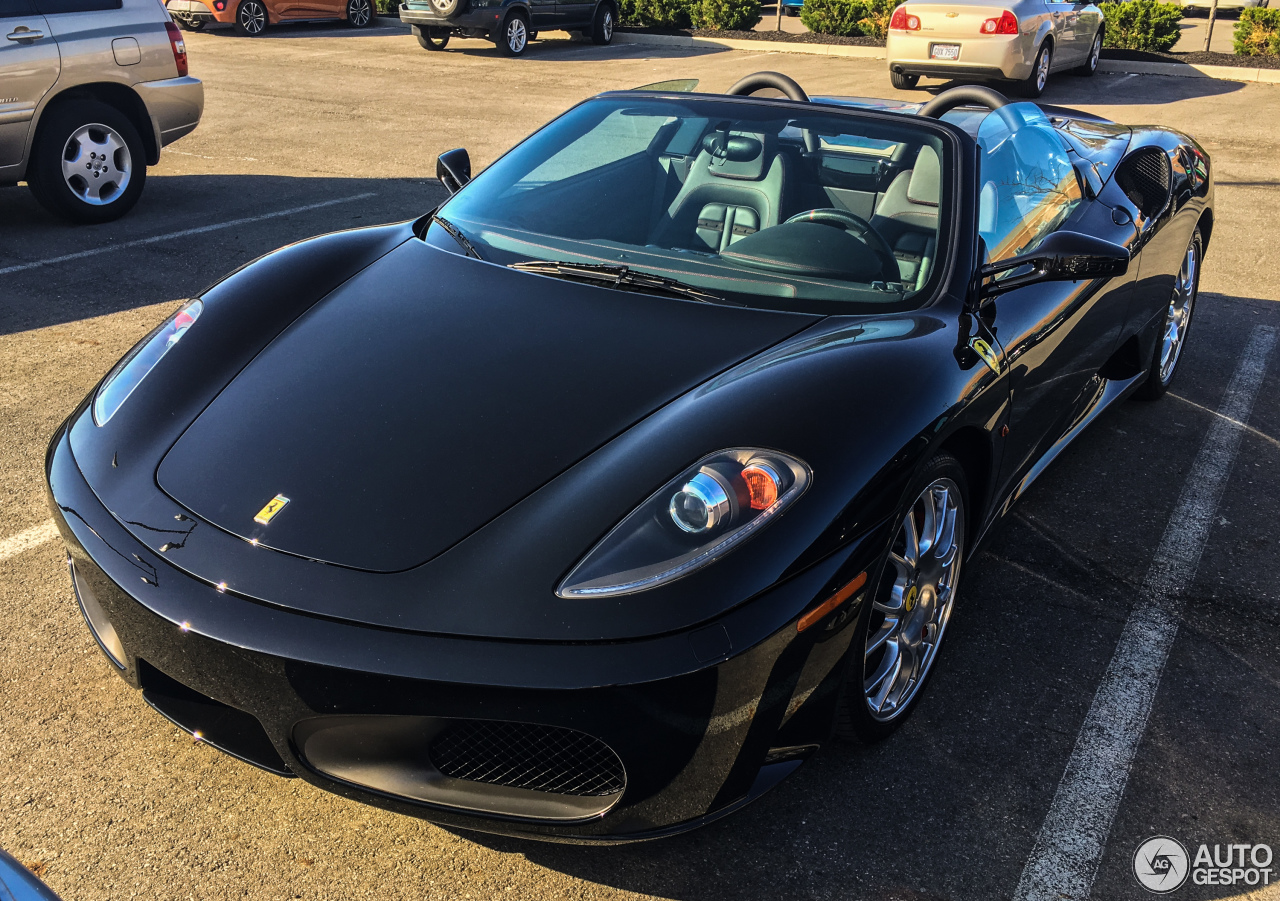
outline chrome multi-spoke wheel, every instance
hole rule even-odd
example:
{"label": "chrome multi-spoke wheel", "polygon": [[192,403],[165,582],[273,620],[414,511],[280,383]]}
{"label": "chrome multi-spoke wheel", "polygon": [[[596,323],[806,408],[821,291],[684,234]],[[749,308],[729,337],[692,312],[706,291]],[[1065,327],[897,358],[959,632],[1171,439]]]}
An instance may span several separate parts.
{"label": "chrome multi-spoke wheel", "polygon": [[249,36],[257,36],[263,34],[268,22],[266,7],[258,0],[243,0],[237,9],[236,20],[237,30],[242,34]]}
{"label": "chrome multi-spoke wheel", "polygon": [[1171,379],[1181,354],[1190,322],[1196,297],[1200,247],[1198,242],[1193,240],[1187,249],[1179,272],[1176,278],[1173,292],[1167,311],[1160,352],[1158,376],[1161,382],[1167,384]]}
{"label": "chrome multi-spoke wheel", "polygon": [[513,14],[508,17],[504,30],[504,49],[507,55],[514,56],[522,54],[527,47],[529,36],[528,26],[525,19],[520,14]]}
{"label": "chrome multi-spoke wheel", "polygon": [[1172,293],[1165,314],[1161,331],[1156,337],[1148,365],[1147,376],[1136,395],[1141,400],[1155,400],[1165,394],[1177,373],[1191,325],[1197,298],[1199,272],[1205,245],[1198,227],[1194,232],[1182,259],[1179,271],[1175,277]]}
{"label": "chrome multi-spoke wheel", "polygon": [[373,18],[373,8],[371,0],[348,0],[347,11],[347,23],[352,27],[360,28],[369,25]]}
{"label": "chrome multi-spoke wheel", "polygon": [[132,177],[133,162],[125,139],[111,127],[101,124],[89,124],[76,129],[67,140],[62,155],[62,174],[68,188],[77,199],[92,206],[103,206],[111,203],[122,195]]}
{"label": "chrome multi-spoke wheel", "polygon": [[910,705],[931,668],[948,622],[954,601],[963,556],[965,532],[964,497],[959,485],[949,477],[939,477],[930,482],[915,500],[901,524],[888,558],[887,589],[872,601],[863,655],[862,688],[867,711],[873,719],[885,723],[902,714]]}

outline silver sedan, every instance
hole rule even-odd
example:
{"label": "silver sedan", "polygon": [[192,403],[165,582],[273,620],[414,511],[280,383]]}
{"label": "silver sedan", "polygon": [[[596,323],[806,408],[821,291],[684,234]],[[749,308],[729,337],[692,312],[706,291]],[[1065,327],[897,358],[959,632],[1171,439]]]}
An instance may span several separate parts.
{"label": "silver sedan", "polygon": [[914,89],[922,75],[947,79],[995,79],[1016,82],[1023,96],[1039,97],[1051,72],[1071,70],[1090,76],[1097,68],[1106,24],[1101,10],[1093,3],[1050,0],[1018,0],[1006,6],[993,5],[987,0],[948,0],[941,2],[910,0],[896,8],[891,18],[886,47],[891,81],[898,89]]}

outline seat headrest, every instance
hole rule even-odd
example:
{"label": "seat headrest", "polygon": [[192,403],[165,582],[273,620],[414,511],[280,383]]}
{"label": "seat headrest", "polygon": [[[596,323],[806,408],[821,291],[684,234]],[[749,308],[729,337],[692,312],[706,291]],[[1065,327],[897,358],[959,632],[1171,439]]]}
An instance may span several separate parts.
{"label": "seat headrest", "polygon": [[743,180],[758,180],[764,177],[774,155],[773,151],[776,136],[760,133],[730,132],[716,130],[703,138],[702,149],[709,157],[708,170],[711,175],[723,178]]}
{"label": "seat headrest", "polygon": [[941,170],[939,158],[936,151],[927,144],[922,146],[917,156],[906,192],[907,199],[912,203],[935,207],[939,206]]}

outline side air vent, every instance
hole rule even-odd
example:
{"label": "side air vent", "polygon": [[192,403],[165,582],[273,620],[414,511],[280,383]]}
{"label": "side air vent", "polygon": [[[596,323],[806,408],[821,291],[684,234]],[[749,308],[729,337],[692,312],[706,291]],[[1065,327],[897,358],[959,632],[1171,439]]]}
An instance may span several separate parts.
{"label": "side air vent", "polygon": [[1170,201],[1172,176],[1171,167],[1167,154],[1158,148],[1144,148],[1127,156],[1119,167],[1115,177],[1117,183],[1145,218],[1152,219],[1159,217],[1166,209]]}

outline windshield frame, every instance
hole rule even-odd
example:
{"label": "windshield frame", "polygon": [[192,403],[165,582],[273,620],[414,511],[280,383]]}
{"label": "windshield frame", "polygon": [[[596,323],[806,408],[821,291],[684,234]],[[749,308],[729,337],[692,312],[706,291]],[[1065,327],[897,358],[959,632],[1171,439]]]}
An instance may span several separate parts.
{"label": "windshield frame", "polygon": [[[432,215],[449,215],[449,207],[511,154],[583,106],[605,101],[652,101],[656,103],[736,105],[776,108],[781,115],[797,113],[867,122],[876,126],[921,132],[939,140],[943,147],[937,243],[939,257],[925,285],[897,301],[858,302],[850,301],[814,301],[797,299],[788,305],[770,305],[768,296],[734,293],[730,305],[823,315],[858,315],[907,312],[932,307],[943,299],[959,265],[966,262],[968,243],[962,221],[972,217],[974,204],[965,195],[965,176],[972,167],[970,158],[976,151],[976,141],[962,129],[949,122],[908,113],[852,107],[817,101],[804,102],[783,98],[666,91],[626,90],[605,92],[586,98],[547,122],[499,155],[426,217],[418,236],[425,240]],[[721,289],[708,287],[704,288],[719,293]],[[457,246],[450,237],[449,245]]]}

